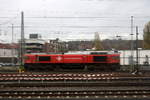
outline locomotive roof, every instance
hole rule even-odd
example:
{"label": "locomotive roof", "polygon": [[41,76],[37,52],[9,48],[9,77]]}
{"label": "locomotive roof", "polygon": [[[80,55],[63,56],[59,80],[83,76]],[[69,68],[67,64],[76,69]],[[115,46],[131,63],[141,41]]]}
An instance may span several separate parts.
{"label": "locomotive roof", "polygon": [[40,55],[47,54],[53,54],[57,55],[58,54],[59,55],[64,53],[27,53],[30,54]]}
{"label": "locomotive roof", "polygon": [[70,51],[72,52],[68,52],[64,54],[112,54],[116,53],[117,54],[119,52],[109,51]]}
{"label": "locomotive roof", "polygon": [[118,54],[118,52],[114,51],[70,51],[66,53],[53,53],[55,52],[47,53],[32,53],[30,54],[34,54],[37,55],[35,54],[39,55],[48,54],[52,54],[56,55],[59,54],[57,55],[64,54]]}

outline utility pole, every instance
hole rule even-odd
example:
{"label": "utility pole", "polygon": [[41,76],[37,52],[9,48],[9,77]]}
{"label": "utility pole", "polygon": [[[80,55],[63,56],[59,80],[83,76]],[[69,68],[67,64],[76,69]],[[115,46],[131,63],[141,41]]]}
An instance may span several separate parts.
{"label": "utility pole", "polygon": [[24,12],[21,12],[21,35],[20,48],[20,64],[23,65],[23,56],[25,51],[24,44],[25,46],[24,33]]}
{"label": "utility pole", "polygon": [[139,56],[138,53],[139,55],[138,50],[138,33],[139,35],[138,30],[138,26],[136,26],[136,70],[138,74],[139,70],[139,59],[138,58]]}
{"label": "utility pole", "polygon": [[2,35],[1,32],[1,23],[0,26],[0,35]]}
{"label": "utility pole", "polygon": [[134,54],[133,49],[133,34],[134,36],[133,31],[133,16],[131,16],[131,35],[130,33],[131,37],[131,71],[135,70],[134,69],[134,65],[133,67],[134,59],[133,61],[134,56],[133,58]]}
{"label": "utility pole", "polygon": [[12,23],[12,43],[11,41],[12,45],[12,51],[11,49],[12,57],[12,64],[14,64],[14,55],[13,50],[14,52],[13,48],[14,50],[13,46],[14,38],[13,39],[14,33],[14,27]]}

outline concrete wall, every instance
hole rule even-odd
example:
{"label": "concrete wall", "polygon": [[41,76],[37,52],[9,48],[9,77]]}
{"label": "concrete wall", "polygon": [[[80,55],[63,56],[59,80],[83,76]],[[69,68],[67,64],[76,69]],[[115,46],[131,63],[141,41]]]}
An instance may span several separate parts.
{"label": "concrete wall", "polygon": [[[131,56],[131,50],[123,50],[119,51],[121,55],[121,65],[129,65],[129,57]],[[139,56],[139,64],[142,64],[143,65],[146,60],[146,55],[147,55],[149,59],[148,58],[149,61],[148,62],[150,63],[150,50],[139,50],[138,54]],[[136,52],[135,49],[132,53],[133,53],[132,56],[133,54],[133,59],[135,63],[136,61]]]}
{"label": "concrete wall", "polygon": [[11,56],[16,57],[18,56],[18,51],[15,49],[14,48],[12,52],[12,49],[7,49],[3,48],[1,49],[0,50],[0,57],[13,57]]}

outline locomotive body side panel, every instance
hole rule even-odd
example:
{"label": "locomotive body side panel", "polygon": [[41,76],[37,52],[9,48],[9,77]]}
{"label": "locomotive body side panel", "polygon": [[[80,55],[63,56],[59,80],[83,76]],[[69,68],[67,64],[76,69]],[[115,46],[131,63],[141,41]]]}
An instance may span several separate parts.
{"label": "locomotive body side panel", "polygon": [[36,63],[36,56],[34,55],[25,55],[24,58],[24,63]]}
{"label": "locomotive body side panel", "polygon": [[112,63],[117,64],[118,63],[119,65],[120,61],[120,55],[118,54],[111,54],[113,55],[109,55],[108,58],[108,63],[110,64],[114,64]]}
{"label": "locomotive body side panel", "polygon": [[51,55],[52,59],[51,63],[56,64],[63,63],[63,55]]}
{"label": "locomotive body side panel", "polygon": [[81,64],[86,63],[87,63],[87,56],[85,55],[63,55],[64,62],[65,64],[70,63],[81,63],[79,64],[83,63]]}

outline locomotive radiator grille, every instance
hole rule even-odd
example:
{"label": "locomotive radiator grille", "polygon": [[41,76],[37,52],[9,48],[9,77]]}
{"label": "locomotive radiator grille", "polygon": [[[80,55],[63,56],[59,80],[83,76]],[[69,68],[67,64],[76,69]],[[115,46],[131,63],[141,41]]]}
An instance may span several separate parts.
{"label": "locomotive radiator grille", "polygon": [[93,56],[93,61],[96,62],[106,62],[107,60],[107,56]]}
{"label": "locomotive radiator grille", "polygon": [[51,59],[51,57],[49,56],[39,56],[38,59],[38,61],[50,61]]}

